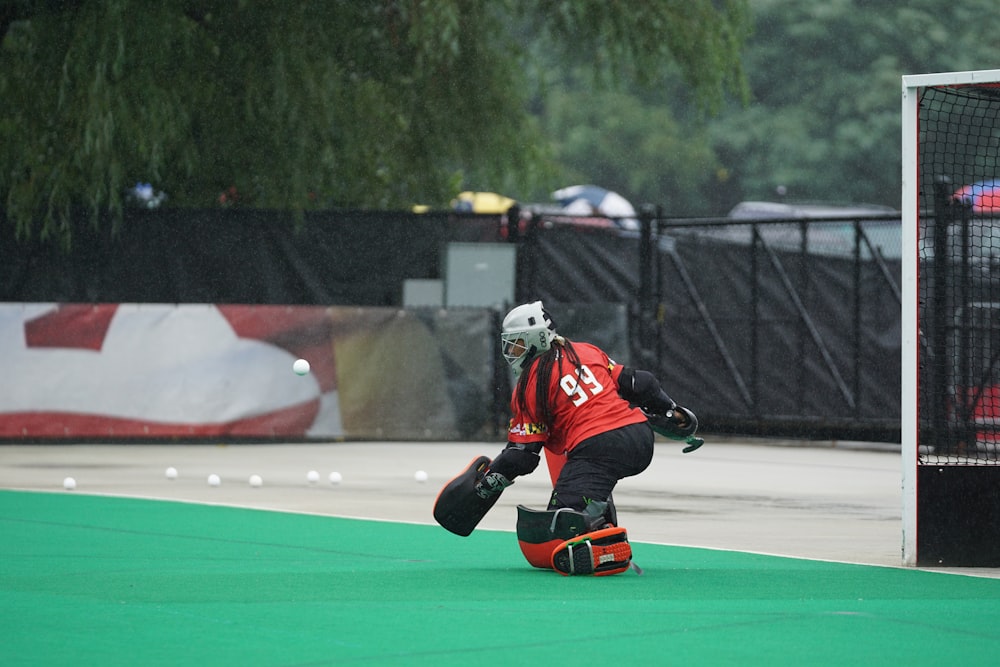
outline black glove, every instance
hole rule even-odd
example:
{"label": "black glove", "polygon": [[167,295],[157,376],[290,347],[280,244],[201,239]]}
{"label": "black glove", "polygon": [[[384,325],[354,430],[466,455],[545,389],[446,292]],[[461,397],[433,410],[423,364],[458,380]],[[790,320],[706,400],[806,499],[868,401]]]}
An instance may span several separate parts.
{"label": "black glove", "polygon": [[481,499],[490,499],[502,493],[504,489],[514,483],[501,473],[489,471],[475,486],[475,492]]}
{"label": "black glove", "polygon": [[478,481],[475,487],[475,492],[480,498],[487,499],[497,496],[506,488],[512,484],[515,477],[533,472],[539,464],[541,443],[531,443],[525,444],[508,442],[507,446],[491,461],[489,468],[483,478]]}

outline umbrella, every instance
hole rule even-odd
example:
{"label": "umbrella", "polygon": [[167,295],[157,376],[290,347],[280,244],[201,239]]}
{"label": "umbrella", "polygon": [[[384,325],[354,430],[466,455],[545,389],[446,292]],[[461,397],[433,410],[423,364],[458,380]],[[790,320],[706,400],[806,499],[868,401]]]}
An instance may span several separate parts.
{"label": "umbrella", "polygon": [[590,215],[600,215],[616,218],[634,218],[637,214],[632,204],[618,193],[593,185],[576,185],[560,189],[552,193],[552,198],[560,203],[567,213]]}
{"label": "umbrella", "polygon": [[451,203],[453,209],[457,211],[488,214],[505,214],[517,201],[513,199],[493,192],[478,192],[466,191],[460,193]]}
{"label": "umbrella", "polygon": [[964,186],[954,193],[953,200],[972,207],[973,213],[1000,213],[1000,178],[982,181],[969,185]]}

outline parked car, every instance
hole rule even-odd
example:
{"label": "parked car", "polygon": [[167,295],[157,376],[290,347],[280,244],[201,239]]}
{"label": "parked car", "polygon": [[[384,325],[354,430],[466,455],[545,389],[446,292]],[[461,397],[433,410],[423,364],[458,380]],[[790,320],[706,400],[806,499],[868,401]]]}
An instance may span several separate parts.
{"label": "parked car", "polygon": [[[884,259],[898,259],[901,255],[901,218],[897,210],[887,206],[863,204],[847,205],[746,201],[738,204],[729,212],[728,217],[740,222],[762,221],[776,221],[772,224],[759,225],[757,230],[763,240],[773,247],[787,249],[798,249],[802,247],[803,222],[806,223],[806,243],[809,252],[815,254],[849,256],[854,253],[856,233],[855,223],[859,224],[867,243],[862,243],[861,254],[865,259],[871,256],[871,248],[876,249]],[[753,228],[746,226],[720,228],[720,232],[728,238],[750,243]]]}

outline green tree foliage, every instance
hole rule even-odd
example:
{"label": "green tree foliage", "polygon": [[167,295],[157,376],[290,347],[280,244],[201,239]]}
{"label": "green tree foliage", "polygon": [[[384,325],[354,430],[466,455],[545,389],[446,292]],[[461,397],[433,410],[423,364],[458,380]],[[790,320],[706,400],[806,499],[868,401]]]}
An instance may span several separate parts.
{"label": "green tree foliage", "polygon": [[774,199],[776,186],[786,186],[789,199],[836,202],[864,202],[899,207],[901,182],[900,142],[901,122],[900,77],[911,74],[1000,68],[1000,17],[994,0],[960,0],[943,4],[934,0],[910,0],[905,3],[885,3],[868,0],[818,0],[807,2],[780,0],[752,0],[754,31],[746,46],[745,66],[751,89],[751,104],[726,110],[710,124],[713,149],[730,179],[717,205],[722,210],[742,199]]}
{"label": "green tree foliage", "polygon": [[547,136],[553,141],[556,160],[571,180],[593,182],[617,190],[634,202],[664,204],[668,215],[723,215],[739,201],[750,199],[775,200],[777,186],[785,186],[789,200],[900,205],[900,88],[902,75],[1000,68],[1000,16],[994,0],[959,0],[945,4],[932,0],[892,3],[863,0],[750,0],[751,31],[741,56],[749,86],[749,103],[737,96],[719,97],[725,104],[713,114],[700,113],[690,85],[680,72],[653,89],[638,87],[627,75],[621,78],[613,95],[573,72],[553,75],[539,116]]}
{"label": "green tree foliage", "polygon": [[743,93],[738,53],[746,23],[745,0],[668,0],[635,2],[512,0],[325,0],[277,2],[245,0],[20,0],[0,6],[0,192],[6,221],[23,237],[70,239],[83,211],[94,225],[107,218],[120,223],[125,191],[140,180],[168,193],[170,206],[213,206],[221,193],[234,186],[242,205],[290,210],[336,206],[395,208],[420,203],[443,205],[464,184],[492,183],[497,189],[528,190],[554,168],[549,147],[531,113],[531,62],[522,31],[526,25],[569,58],[580,58],[584,45],[594,77],[609,79],[625,74],[646,87],[662,79],[669,66],[676,66],[701,106],[719,105],[725,92]]}
{"label": "green tree foliage", "polygon": [[[653,104],[630,92],[611,89],[585,90],[560,87],[549,92],[543,120],[547,133],[552,139],[563,185],[578,183],[595,183],[624,194],[636,203],[662,204],[671,211],[699,211],[705,195],[706,177],[719,170],[719,163],[711,148],[705,127],[696,123],[685,124],[674,115],[666,102]],[[536,198],[546,197],[546,193],[535,192]]]}

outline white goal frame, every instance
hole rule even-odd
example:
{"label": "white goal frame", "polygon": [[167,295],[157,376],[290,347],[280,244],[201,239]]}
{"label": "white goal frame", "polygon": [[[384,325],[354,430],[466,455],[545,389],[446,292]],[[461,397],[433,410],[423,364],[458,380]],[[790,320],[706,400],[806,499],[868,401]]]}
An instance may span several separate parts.
{"label": "white goal frame", "polygon": [[901,208],[902,234],[901,395],[902,488],[902,560],[904,565],[915,566],[917,557],[917,492],[916,483],[918,460],[918,347],[919,343],[918,300],[918,227],[920,194],[919,167],[919,102],[921,89],[928,87],[1000,82],[1000,69],[902,76],[902,195]]}

